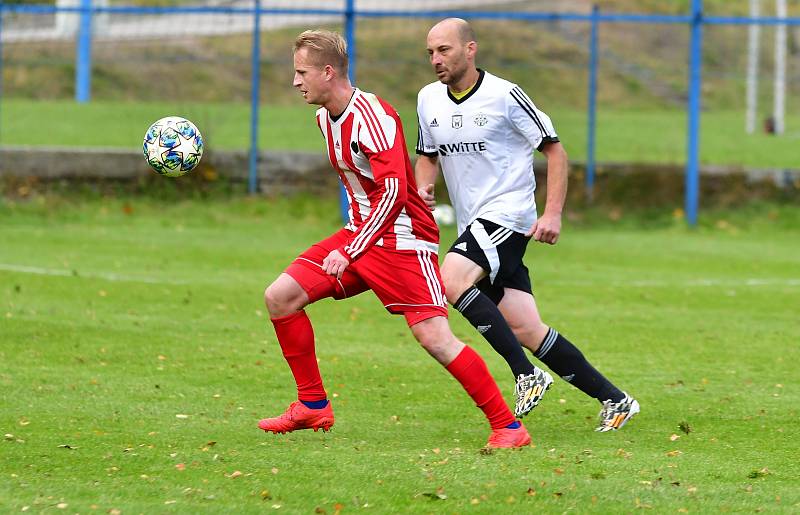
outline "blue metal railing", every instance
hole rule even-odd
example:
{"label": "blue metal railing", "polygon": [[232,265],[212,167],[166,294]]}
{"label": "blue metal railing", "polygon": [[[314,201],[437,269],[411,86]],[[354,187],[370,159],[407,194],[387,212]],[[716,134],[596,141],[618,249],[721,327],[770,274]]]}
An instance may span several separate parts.
{"label": "blue metal railing", "polygon": [[[699,142],[703,25],[779,25],[800,26],[800,17],[704,16],[702,0],[692,0],[690,13],[685,15],[640,14],[634,13],[601,13],[595,6],[589,14],[570,13],[437,10],[404,11],[398,10],[358,10],[356,0],[346,0],[344,9],[265,8],[260,6],[260,0],[254,0],[254,8],[243,8],[224,6],[196,6],[150,7],[116,6],[97,7],[92,5],[92,0],[82,0],[79,7],[56,7],[52,5],[9,5],[0,0],[0,35],[4,12],[27,14],[52,14],[58,12],[70,12],[80,14],[76,58],[75,98],[79,102],[88,102],[91,96],[92,16],[97,13],[136,14],[186,14],[195,13],[254,16],[252,67],[252,101],[249,174],[248,186],[251,193],[257,190],[257,152],[260,78],[260,17],[266,15],[319,15],[340,17],[344,20],[345,36],[350,53],[350,79],[356,84],[357,49],[355,34],[356,18],[432,18],[459,17],[474,20],[516,20],[534,22],[584,22],[592,25],[589,45],[588,116],[586,189],[590,199],[594,192],[595,166],[597,69],[599,60],[598,37],[599,23],[678,24],[690,26],[687,143],[685,182],[685,210],[687,222],[691,225],[696,225],[699,202]],[[2,43],[0,38],[0,71],[2,71]],[[2,99],[2,73],[0,73],[0,99]],[[346,202],[344,192],[341,201]]]}
{"label": "blue metal railing", "polygon": [[689,52],[689,90],[686,169],[685,174],[685,214],[687,221],[690,225],[696,225],[699,199],[699,137],[702,57],[703,19],[703,5],[702,0],[692,0],[692,15]]}
{"label": "blue metal railing", "polygon": [[596,114],[596,101],[597,81],[598,59],[598,21],[599,9],[597,5],[593,5],[592,12],[589,48],[589,66],[587,114],[587,151],[585,184],[587,199],[591,202],[594,197],[595,167]]}

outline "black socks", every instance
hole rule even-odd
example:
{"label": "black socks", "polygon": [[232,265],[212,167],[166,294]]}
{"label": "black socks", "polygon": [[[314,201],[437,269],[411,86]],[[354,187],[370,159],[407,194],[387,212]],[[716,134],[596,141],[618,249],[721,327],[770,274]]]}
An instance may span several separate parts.
{"label": "black socks", "polygon": [[534,355],[558,375],[585,393],[601,402],[610,399],[617,403],[624,398],[624,393],[610,382],[588,362],[580,350],[551,327],[538,350]]}
{"label": "black socks", "polygon": [[494,302],[473,285],[454,303],[454,307],[463,315],[507,362],[516,378],[520,374],[531,375],[535,368],[526,355],[522,347]]}

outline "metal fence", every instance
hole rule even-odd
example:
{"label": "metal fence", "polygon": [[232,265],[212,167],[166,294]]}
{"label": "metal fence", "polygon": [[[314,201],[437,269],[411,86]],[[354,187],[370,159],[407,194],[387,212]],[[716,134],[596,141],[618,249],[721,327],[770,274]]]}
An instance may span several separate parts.
{"label": "metal fence", "polygon": [[[393,67],[392,80],[402,82],[420,66],[423,56],[402,48],[369,46],[370,38],[409,32],[421,42],[430,24],[444,17],[459,16],[481,25],[479,32],[497,31],[527,37],[529,26],[537,26],[536,37],[557,37],[564,45],[565,56],[528,56],[513,44],[504,46],[487,41],[484,50],[493,67],[533,93],[555,75],[564,87],[581,87],[585,90],[586,124],[586,186],[589,193],[594,189],[598,92],[605,86],[598,81],[598,69],[611,67],[623,79],[633,77],[645,85],[659,103],[678,105],[686,112],[685,211],[688,223],[696,224],[699,201],[699,137],[703,67],[720,76],[730,72],[724,63],[703,62],[703,42],[707,32],[719,27],[800,27],[800,17],[727,15],[705,12],[702,0],[691,0],[688,13],[606,13],[581,1],[559,2],[559,12],[552,12],[552,2],[493,0],[406,0],[401,8],[385,9],[386,2],[378,0],[232,0],[200,6],[134,6],[109,4],[107,0],[57,0],[56,6],[0,2],[0,105],[24,89],[28,95],[40,69],[59,70],[60,80],[42,81],[32,93],[47,98],[71,97],[79,104],[97,100],[92,91],[98,83],[117,81],[99,98],[209,103],[232,99],[249,106],[250,191],[256,188],[261,103],[279,100],[289,81],[277,70],[290,64],[289,37],[302,27],[325,24],[342,31],[349,43],[352,81],[369,85],[378,64]],[[672,61],[676,51],[685,57],[674,75],[654,77],[645,64],[628,62],[611,48],[600,49],[600,31],[644,27],[653,28],[650,37],[663,37],[670,44]],[[199,64],[216,79],[213,91],[203,87],[202,78],[189,84],[180,81],[185,67]],[[134,72],[121,81],[114,71],[124,65],[141,71],[142,83]],[[199,53],[194,44],[199,36],[213,39]],[[157,69],[160,79],[154,83],[145,80],[150,69]],[[380,92],[393,84],[381,84]]]}

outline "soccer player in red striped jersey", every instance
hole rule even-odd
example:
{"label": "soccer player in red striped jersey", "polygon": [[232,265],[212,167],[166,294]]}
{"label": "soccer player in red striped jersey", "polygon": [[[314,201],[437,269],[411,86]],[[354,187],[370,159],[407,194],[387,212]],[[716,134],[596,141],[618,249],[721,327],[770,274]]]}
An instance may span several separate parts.
{"label": "soccer player in red striped jersey", "polygon": [[455,377],[485,415],[492,430],[487,446],[494,447],[520,447],[530,444],[530,436],[509,409],[480,355],[453,336],[447,321],[446,300],[437,262],[439,232],[430,212],[418,193],[400,119],[395,110],[381,98],[353,87],[347,76],[348,61],[344,39],[337,33],[317,30],[300,33],[294,44],[294,86],[300,90],[307,103],[321,106],[315,117],[326,144],[329,160],[344,186],[349,200],[349,220],[344,228],[306,250],[266,289],[265,300],[282,351],[295,379],[299,398],[280,416],[259,421],[260,429],[280,434],[302,429],[327,430],[334,424],[333,410],[326,394],[316,359],[313,329],[304,307],[323,298],[344,299],[371,289],[391,314],[403,314],[414,336],[426,350]]}

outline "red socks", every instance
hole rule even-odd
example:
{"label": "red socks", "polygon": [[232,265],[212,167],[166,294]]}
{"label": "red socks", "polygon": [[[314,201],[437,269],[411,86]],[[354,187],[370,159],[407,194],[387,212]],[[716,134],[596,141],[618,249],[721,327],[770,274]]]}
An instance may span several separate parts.
{"label": "red socks", "polygon": [[514,416],[507,406],[495,381],[489,372],[484,360],[468,345],[461,352],[446,368],[460,383],[477,405],[484,413],[489,421],[491,428],[496,429],[503,428],[515,422]]}
{"label": "red socks", "polygon": [[317,401],[326,399],[327,395],[323,386],[315,354],[314,335],[312,325],[305,311],[301,311],[282,317],[271,319],[284,356],[296,381],[298,393],[298,399],[302,401]]}
{"label": "red socks", "polygon": [[[298,399],[302,401],[319,401],[327,398],[316,359],[313,328],[304,310],[290,315],[271,319],[284,356],[296,381],[298,392]],[[503,428],[515,422],[515,418],[507,406],[497,385],[482,358],[468,345],[461,352],[446,368],[459,382],[486,416],[492,429]]]}

